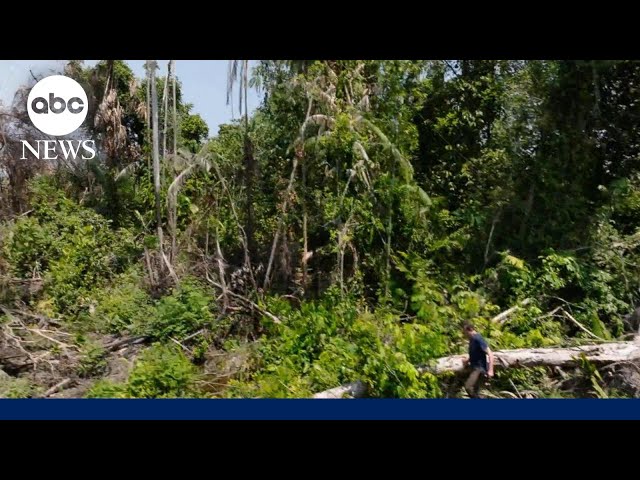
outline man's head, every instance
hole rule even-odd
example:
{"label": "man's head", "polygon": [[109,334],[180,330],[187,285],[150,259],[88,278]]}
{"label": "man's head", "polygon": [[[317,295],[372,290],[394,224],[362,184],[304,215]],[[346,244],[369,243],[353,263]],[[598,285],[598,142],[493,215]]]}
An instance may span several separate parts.
{"label": "man's head", "polygon": [[463,326],[463,331],[465,335],[469,338],[471,338],[476,332],[475,328],[473,324],[469,322],[465,322]]}

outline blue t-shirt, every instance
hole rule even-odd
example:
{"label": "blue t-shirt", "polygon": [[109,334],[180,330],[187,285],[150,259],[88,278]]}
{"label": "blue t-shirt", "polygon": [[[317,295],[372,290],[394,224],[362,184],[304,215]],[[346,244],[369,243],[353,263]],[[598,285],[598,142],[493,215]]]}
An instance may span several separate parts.
{"label": "blue t-shirt", "polygon": [[486,341],[479,333],[475,333],[469,343],[469,363],[472,369],[479,368],[486,372],[487,372],[487,359],[488,345]]}

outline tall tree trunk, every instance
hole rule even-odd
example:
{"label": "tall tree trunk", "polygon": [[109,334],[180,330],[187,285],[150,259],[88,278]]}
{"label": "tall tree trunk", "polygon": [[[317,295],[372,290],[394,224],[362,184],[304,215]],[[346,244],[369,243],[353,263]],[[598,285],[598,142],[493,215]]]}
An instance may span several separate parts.
{"label": "tall tree trunk", "polygon": [[158,248],[161,256],[174,281],[178,284],[178,278],[164,252],[163,246],[164,240],[162,232],[162,211],[160,199],[160,141],[158,137],[158,96],[156,90],[156,70],[159,64],[154,60],[147,61],[147,68],[150,73],[151,91],[151,102],[153,142],[153,184],[155,193],[156,207],[156,226],[158,233]]}
{"label": "tall tree trunk", "polygon": [[159,141],[158,120],[158,103],[157,99],[155,71],[157,68],[157,64],[154,60],[147,63],[150,77],[151,90],[152,128],[152,152],[153,164],[154,186],[155,197],[156,219],[156,225],[160,249],[162,251],[162,229],[161,220],[160,169]]}
{"label": "tall tree trunk", "polygon": [[391,253],[392,231],[393,226],[392,219],[392,214],[393,210],[391,209],[388,216],[387,236],[386,253],[386,268],[385,291],[385,300],[389,299],[389,288],[391,277]]}
{"label": "tall tree trunk", "polygon": [[[254,236],[254,213],[253,209],[254,197],[254,188],[255,160],[253,154],[253,146],[249,134],[248,107],[247,95],[248,89],[248,61],[244,60],[242,69],[243,77],[244,117],[244,149],[245,171],[246,203],[246,232],[250,259],[256,258],[256,248]],[[250,265],[251,260],[247,262]]]}
{"label": "tall tree trunk", "polygon": [[[152,121],[151,106],[151,94],[150,67],[147,70],[147,103],[146,107],[147,117],[147,127],[146,131],[147,135],[147,142],[151,142],[152,140],[151,125]],[[151,156],[147,156],[147,164],[149,175],[149,180],[151,180]],[[146,65],[149,66],[149,64]]]}
{"label": "tall tree trunk", "polygon": [[168,70],[167,75],[165,78],[165,83],[163,91],[163,102],[164,116],[163,129],[162,140],[163,144],[162,151],[162,157],[164,158],[167,153],[167,135],[168,113],[168,87],[170,82],[171,74],[171,60],[168,65]]}
{"label": "tall tree trunk", "polygon": [[158,110],[155,70],[157,69],[157,61],[148,61],[147,66],[150,73],[152,116],[153,157],[154,183],[157,233],[159,245],[159,253],[175,282],[178,283],[178,279],[169,261],[164,253],[163,246],[163,236],[161,212],[161,193],[160,168]]}
{"label": "tall tree trunk", "polygon": [[495,215],[493,219],[489,235],[485,249],[484,254],[484,268],[486,268],[488,264],[490,258],[490,254],[489,254],[491,246],[493,239],[495,228],[500,218],[501,214],[501,210],[498,210]]}
{"label": "tall tree trunk", "polygon": [[177,153],[177,134],[178,130],[177,119],[177,98],[176,87],[177,83],[176,81],[175,60],[171,60],[172,68],[172,79],[173,101],[173,154]]}
{"label": "tall tree trunk", "polygon": [[308,253],[308,241],[307,220],[308,222],[306,200],[305,196],[306,192],[306,184],[307,164],[304,158],[302,160],[302,196],[303,218],[303,246],[302,269],[302,283],[303,291],[306,292],[307,284],[307,275]]}
{"label": "tall tree trunk", "polygon": [[[177,149],[177,124],[176,87],[175,60],[170,60],[169,65],[169,74],[172,80],[173,108],[172,128],[173,130],[173,144],[172,153],[176,155]],[[173,263],[176,252],[176,229],[173,227],[171,242],[170,261]],[[165,133],[166,131],[166,123],[167,113],[165,110]],[[177,212],[174,212],[174,223],[177,219],[176,218]]]}

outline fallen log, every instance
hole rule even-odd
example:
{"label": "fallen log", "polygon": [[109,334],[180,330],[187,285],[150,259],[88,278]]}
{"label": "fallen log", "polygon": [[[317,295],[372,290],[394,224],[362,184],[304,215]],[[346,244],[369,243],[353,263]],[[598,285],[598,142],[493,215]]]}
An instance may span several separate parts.
{"label": "fallen log", "polygon": [[[538,366],[563,367],[577,365],[582,357],[598,366],[602,366],[619,362],[625,362],[640,361],[640,336],[632,341],[608,343],[571,347],[536,348],[507,350],[494,352],[495,369],[534,367]],[[455,355],[437,359],[430,365],[423,366],[418,368],[419,373],[430,373],[438,375],[446,373],[460,374],[464,372],[466,368],[463,362],[469,356],[465,355]],[[355,398],[363,396],[366,392],[366,388],[362,382],[355,382],[318,393],[312,398],[341,398],[348,396]]]}
{"label": "fallen log", "polygon": [[104,345],[105,352],[112,352],[121,348],[125,346],[133,345],[143,343],[149,340],[149,337],[145,336],[136,336],[132,337],[128,337],[114,342],[110,344]]}
{"label": "fallen log", "polygon": [[366,392],[366,386],[362,381],[357,381],[345,385],[321,392],[314,395],[313,394],[313,398],[340,398],[351,397],[355,398],[363,396]]}
{"label": "fallen log", "polygon": [[[626,362],[640,360],[640,342],[636,341],[607,343],[572,347],[563,347],[520,349],[499,351],[494,353],[495,368],[531,367],[542,366],[558,367],[575,365],[583,355],[589,361],[599,366],[605,365],[616,362]],[[427,366],[419,368],[419,372],[428,372],[436,374],[451,373],[462,373],[465,369],[463,361],[468,355],[457,355],[438,359],[433,366]]]}
{"label": "fallen log", "polygon": [[64,389],[72,383],[72,379],[70,378],[65,378],[65,379],[55,385],[46,391],[42,396],[42,398],[46,398]]}

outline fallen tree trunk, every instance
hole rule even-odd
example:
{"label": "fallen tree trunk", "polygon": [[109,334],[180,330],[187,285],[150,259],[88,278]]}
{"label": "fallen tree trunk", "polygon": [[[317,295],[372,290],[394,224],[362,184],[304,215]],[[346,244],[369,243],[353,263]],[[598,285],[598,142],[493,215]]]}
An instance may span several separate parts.
{"label": "fallen tree trunk", "polygon": [[[608,343],[570,347],[521,349],[500,351],[494,353],[495,368],[529,367],[544,366],[567,366],[574,365],[583,355],[589,361],[599,366],[617,362],[640,361],[640,342],[635,341]],[[436,374],[449,373],[462,373],[465,369],[463,362],[467,355],[458,355],[438,359],[433,366],[420,367],[419,372],[428,372]]]}
{"label": "fallen tree trunk", "polygon": [[364,396],[366,392],[366,386],[362,381],[357,381],[345,385],[321,392],[314,395],[313,394],[313,398],[338,398],[351,397],[355,398]]}
{"label": "fallen tree trunk", "polygon": [[42,396],[42,398],[46,398],[64,389],[72,383],[72,379],[70,378],[65,378],[65,379],[55,385],[46,391]]}
{"label": "fallen tree trunk", "polygon": [[112,352],[126,346],[138,344],[143,343],[149,340],[149,337],[145,336],[135,336],[133,337],[128,337],[114,342],[110,344],[104,345],[105,352]]}
{"label": "fallen tree trunk", "polygon": [[[633,341],[609,343],[571,347],[539,348],[507,350],[494,352],[495,368],[533,367],[540,366],[558,367],[576,365],[583,356],[590,362],[598,366],[621,362],[640,361],[640,336]],[[430,372],[437,375],[447,373],[459,374],[465,372],[464,359],[468,358],[467,355],[455,355],[437,359],[433,364],[417,368],[420,373]],[[341,398],[348,396],[355,398],[363,396],[366,392],[365,385],[361,382],[355,382],[315,394],[312,398]]]}

